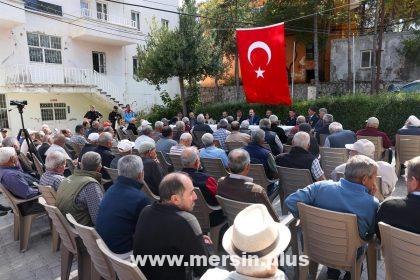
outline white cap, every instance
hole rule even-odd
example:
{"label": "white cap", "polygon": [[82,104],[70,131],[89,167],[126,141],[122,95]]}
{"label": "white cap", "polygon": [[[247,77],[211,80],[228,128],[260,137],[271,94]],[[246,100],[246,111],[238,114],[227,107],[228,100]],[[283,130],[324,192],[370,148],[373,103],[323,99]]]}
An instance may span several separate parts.
{"label": "white cap", "polygon": [[97,133],[90,133],[88,137],[88,140],[92,141],[90,142],[94,142],[98,141],[99,137],[99,134]]}
{"label": "white cap", "polygon": [[368,125],[379,125],[379,120],[375,117],[371,117],[367,119],[366,122]]}
{"label": "white cap", "polygon": [[346,144],[345,147],[346,149],[355,151],[359,153],[360,154],[373,158],[375,150],[375,148],[374,144],[370,141],[366,139],[360,139],[353,144]]}
{"label": "white cap", "polygon": [[419,127],[420,125],[420,121],[416,116],[412,115],[407,119],[408,125],[416,126],[414,127]]}
{"label": "white cap", "polygon": [[141,124],[142,127],[149,125],[151,125],[151,123],[146,120],[143,120]]}
{"label": "white cap", "polygon": [[135,144],[132,142],[126,139],[124,139],[120,141],[117,146],[118,150],[122,152],[126,152],[131,151]]}

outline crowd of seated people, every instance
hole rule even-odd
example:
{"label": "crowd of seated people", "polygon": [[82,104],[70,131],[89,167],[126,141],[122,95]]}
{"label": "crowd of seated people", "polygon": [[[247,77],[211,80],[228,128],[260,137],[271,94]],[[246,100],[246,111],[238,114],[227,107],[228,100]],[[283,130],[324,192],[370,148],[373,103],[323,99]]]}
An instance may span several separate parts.
{"label": "crowd of seated people", "polygon": [[[285,200],[286,206],[295,217],[299,217],[297,203],[302,202],[320,208],[357,215],[360,237],[367,241],[374,233],[379,234],[376,224],[380,221],[419,234],[420,221],[417,215],[409,215],[419,209],[420,179],[420,156],[405,163],[408,194],[406,198],[392,198],[398,179],[394,166],[383,160],[374,161],[375,145],[367,139],[357,140],[356,136],[379,136],[383,138],[383,148],[392,148],[393,144],[387,134],[379,130],[379,120],[371,116],[357,133],[343,128],[325,108],[318,109],[311,107],[307,118],[298,115],[291,109],[285,123],[269,109],[262,119],[251,109],[247,118],[239,109],[235,118],[224,112],[216,128],[209,115],[189,113],[189,118],[179,114],[170,121],[163,119],[152,125],[144,119],[135,130],[139,135],[136,140],[118,139],[112,127],[96,121],[75,126],[74,134],[67,128],[54,133],[46,126],[31,134],[34,141],[22,151],[22,139],[5,135],[0,150],[0,183],[17,198],[26,199],[41,195],[35,183],[52,187],[57,193],[56,207],[64,214],[69,213],[82,225],[94,227],[111,251],[122,257],[132,253],[136,255],[197,255],[210,256],[212,252],[212,239],[206,235],[192,211],[197,200],[194,187],[199,188],[208,206],[219,207],[217,196],[246,203],[257,204],[256,208],[242,211],[231,228],[224,228],[223,247],[231,255],[240,247],[232,249],[231,239],[242,234],[259,249],[259,235],[253,239],[243,228],[246,222],[252,222],[259,216],[265,223],[254,222],[263,230],[278,223],[281,215],[270,200],[271,194],[282,191],[278,181],[268,186],[259,186],[250,175],[251,164],[261,164],[268,180],[278,180],[277,166],[309,170],[314,183],[288,196]],[[188,279],[187,275],[209,279],[246,279],[280,277],[281,272],[271,262],[269,266],[235,266],[235,273],[204,266],[153,266],[149,264],[139,267],[148,279]],[[320,151],[321,146],[328,148],[347,148],[349,155],[348,162],[338,166],[327,176],[321,166]],[[211,176],[201,162],[205,158],[220,159],[228,175],[218,178]],[[170,162],[169,154],[179,155],[183,172],[169,172],[159,160],[158,152]],[[412,115],[398,132],[402,135],[420,135],[419,119]],[[27,215],[46,211],[35,199],[19,204],[22,214]],[[210,227],[220,225],[226,221],[226,214],[219,208],[210,215]],[[41,175],[31,163],[29,151],[44,164],[45,172]],[[328,278],[337,279],[340,271],[328,268]],[[266,258],[274,259],[282,252],[274,249]],[[119,177],[112,179],[106,168],[115,169]],[[201,132],[200,147],[195,143],[194,132]],[[244,147],[230,150],[227,143],[239,143]],[[146,190],[150,190],[160,200],[154,203]],[[6,206],[1,206],[0,216],[11,210]],[[325,133],[325,144],[321,145],[319,137]],[[382,186],[376,186],[377,176],[381,176]],[[292,144],[290,151],[284,152],[286,143]],[[379,200],[373,195],[379,191],[382,196]],[[241,248],[246,251],[248,244],[240,244]],[[70,163],[76,168],[69,172]],[[80,147],[79,153],[74,148],[75,144]]]}

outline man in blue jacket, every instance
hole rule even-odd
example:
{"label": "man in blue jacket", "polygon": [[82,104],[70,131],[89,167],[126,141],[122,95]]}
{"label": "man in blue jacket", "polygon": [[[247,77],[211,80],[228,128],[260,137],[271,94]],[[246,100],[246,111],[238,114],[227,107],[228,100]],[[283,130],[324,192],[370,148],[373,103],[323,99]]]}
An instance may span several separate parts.
{"label": "man in blue jacket", "polygon": [[139,215],[145,206],[149,205],[150,201],[142,190],[144,174],[142,161],[140,157],[133,155],[128,155],[121,158],[118,162],[118,172],[119,176],[112,186],[107,190],[100,204],[96,224],[96,229],[99,234],[112,252],[119,254],[124,254],[130,252],[133,248],[133,236]]}

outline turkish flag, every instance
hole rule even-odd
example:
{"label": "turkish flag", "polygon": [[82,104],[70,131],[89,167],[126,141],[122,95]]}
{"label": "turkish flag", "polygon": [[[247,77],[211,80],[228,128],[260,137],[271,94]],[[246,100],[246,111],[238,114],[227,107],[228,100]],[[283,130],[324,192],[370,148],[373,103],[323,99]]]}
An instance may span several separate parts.
{"label": "turkish flag", "polygon": [[244,29],[236,29],[237,44],[239,56],[242,79],[247,102],[249,103],[278,104],[291,105],[291,101],[288,84],[285,51],[285,34],[284,23],[263,27]]}

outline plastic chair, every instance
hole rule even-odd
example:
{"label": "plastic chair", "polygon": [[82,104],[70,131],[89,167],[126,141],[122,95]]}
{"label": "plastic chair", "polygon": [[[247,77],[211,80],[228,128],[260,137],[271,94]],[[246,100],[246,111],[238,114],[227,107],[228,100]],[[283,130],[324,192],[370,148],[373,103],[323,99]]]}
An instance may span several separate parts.
{"label": "plastic chair", "polygon": [[239,142],[225,142],[226,147],[229,152],[235,149],[242,148],[247,145],[245,144],[247,143]]}
{"label": "plastic chair", "polygon": [[401,168],[401,164],[403,164],[408,160],[420,155],[420,136],[418,135],[401,135],[397,134],[396,137],[396,143],[395,147],[396,151],[396,173],[398,177],[400,174]]}
{"label": "plastic chair", "polygon": [[137,265],[129,261],[121,259],[115,254],[111,252],[102,239],[97,239],[96,242],[98,247],[101,251],[108,259],[117,275],[118,279],[127,280],[146,280],[145,276],[140,270]]}
{"label": "plastic chair", "polygon": [[[357,254],[358,248],[369,243],[359,238],[357,219],[356,215],[331,211],[307,205],[302,203],[298,203],[299,214],[300,218],[300,225],[302,229],[304,245],[304,255],[308,256],[310,262],[309,266],[301,267],[300,278],[306,280],[309,272],[312,280],[316,278],[318,264],[322,264],[329,267],[346,271],[350,271],[353,279],[360,279],[361,270],[361,266],[366,254],[357,258]],[[374,264],[368,259],[368,269],[371,277],[376,277],[376,272],[372,272],[372,265],[376,266],[376,258],[373,258]]]}
{"label": "plastic chair", "polygon": [[158,151],[156,151],[157,157],[161,166],[165,173],[166,174],[167,174],[173,171],[173,166],[167,161],[162,152]]}
{"label": "plastic chair", "polygon": [[[377,192],[375,193],[375,197],[378,198],[379,201],[383,201],[385,198],[385,196],[383,194],[382,178],[381,176],[377,176],[376,187],[377,185]],[[345,177],[343,172],[337,172],[337,178],[340,179]]]}
{"label": "plastic chair", "polygon": [[35,167],[38,174],[41,176],[44,174],[44,167],[43,165],[35,155],[33,158]]}
{"label": "plastic chair", "polygon": [[[48,205],[55,206],[56,204],[56,199],[57,195],[55,190],[50,186],[43,186],[36,183],[34,183],[38,188],[38,189],[41,193],[42,198],[45,200]],[[54,224],[52,224],[52,231],[51,229],[52,235],[52,252],[56,252],[59,249],[60,245],[60,239],[56,229],[55,228]]]}
{"label": "plastic chair", "polygon": [[76,168],[73,163],[73,161],[69,159],[66,159],[66,165],[69,170],[70,170],[71,174],[75,173],[74,172],[75,167]]}
{"label": "plastic chair", "polygon": [[253,203],[249,203],[237,201],[225,198],[221,196],[217,195],[216,194],[216,198],[220,205],[223,210],[224,213],[227,218],[229,225],[233,225],[234,220],[237,214],[244,209],[249,206],[255,204]]}
{"label": "plastic chair", "polygon": [[201,139],[202,137],[206,132],[204,131],[195,131],[193,130],[192,134],[193,138],[193,142],[195,146],[199,149],[204,147],[204,146]]}
{"label": "plastic chair", "polygon": [[[265,173],[264,166],[261,164],[250,164],[250,168],[249,172],[247,176],[253,178],[253,183],[262,186],[265,190],[267,193],[268,186],[274,183],[277,180],[269,180],[266,175]],[[273,201],[275,197],[276,197],[278,193],[274,193],[270,196],[270,200]]]}
{"label": "plastic chair", "polygon": [[205,170],[205,172],[216,179],[226,176],[229,174],[226,170],[221,159],[219,158],[200,158],[201,163],[203,166]]}
{"label": "plastic chair", "polygon": [[134,142],[137,138],[132,131],[133,130],[127,129],[126,132],[127,137],[125,138],[127,138],[131,141]]}
{"label": "plastic chair", "polygon": [[71,146],[75,152],[76,157],[79,158],[81,151],[84,146],[85,145],[76,144],[78,143],[71,142]]}
{"label": "plastic chair", "polygon": [[331,179],[331,172],[338,166],[342,164],[347,162],[348,158],[348,154],[347,149],[343,148],[334,148],[320,147],[321,165],[325,175],[327,179]]}
{"label": "plastic chair", "polygon": [[14,241],[20,240],[20,251],[24,252],[28,249],[28,245],[29,241],[31,228],[33,220],[45,214],[43,213],[32,214],[24,216],[22,215],[18,206],[20,204],[31,201],[36,201],[41,196],[36,196],[29,199],[20,199],[16,197],[8,190],[2,185],[0,185],[2,191],[9,202],[13,210],[14,218]]}
{"label": "plastic chair", "polygon": [[379,136],[357,136],[357,140],[362,139],[366,139],[370,141],[374,144],[375,148],[374,157],[375,162],[383,159],[383,154],[385,150],[383,147],[383,138]]}
{"label": "plastic chair", "polygon": [[108,258],[99,248],[97,244],[96,240],[101,238],[94,228],[82,225],[77,222],[71,214],[67,213],[66,217],[69,222],[74,225],[76,231],[81,238],[89,254],[96,272],[103,278],[107,280],[115,280],[116,276],[112,266]]}
{"label": "plastic chair", "polygon": [[174,171],[181,171],[183,168],[181,160],[181,155],[177,154],[173,154],[169,153],[167,154],[169,157],[171,162],[174,169]]}
{"label": "plastic chair", "polygon": [[329,134],[325,134],[321,133],[320,135],[319,133],[319,137],[320,141],[319,146],[322,146],[320,147],[324,146],[326,138],[330,135]]}
{"label": "plastic chair", "polygon": [[108,174],[113,182],[115,182],[115,181],[119,175],[118,174],[118,170],[116,169],[109,168],[104,166],[103,169],[104,167],[104,169]]}
{"label": "plastic chair", "polygon": [[384,256],[386,272],[386,279],[398,279],[405,280],[420,279],[420,235],[397,228],[382,222],[379,222],[379,227],[381,235],[381,239],[382,251]]}
{"label": "plastic chair", "polygon": [[280,198],[282,209],[283,216],[286,212],[287,214],[288,210],[284,202],[287,197],[288,196],[293,193],[300,189],[305,187],[313,183],[313,180],[310,171],[306,169],[301,169],[289,168],[277,166],[279,176]]}
{"label": "plastic chair", "polygon": [[160,197],[154,194],[149,187],[146,182],[143,181],[143,186],[141,190],[147,195],[152,202],[156,202],[160,201]]}

